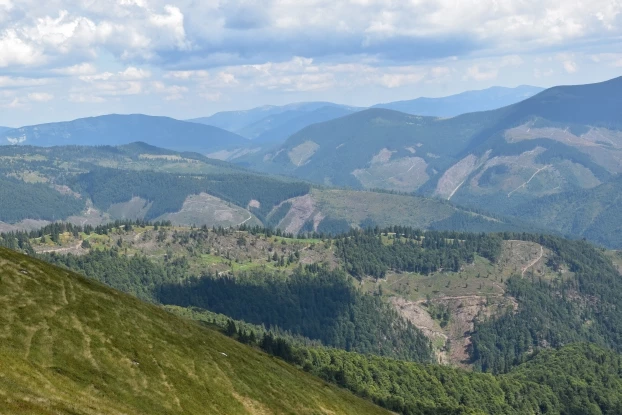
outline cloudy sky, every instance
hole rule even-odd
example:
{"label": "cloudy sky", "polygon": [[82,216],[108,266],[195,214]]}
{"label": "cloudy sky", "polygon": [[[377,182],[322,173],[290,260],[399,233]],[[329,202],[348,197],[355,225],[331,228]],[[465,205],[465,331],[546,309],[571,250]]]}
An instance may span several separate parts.
{"label": "cloudy sky", "polygon": [[622,75],[622,0],[191,0],[0,0],[0,125],[15,126],[70,119],[108,113],[144,113],[186,118],[205,116],[217,111],[312,100],[323,100],[361,106],[421,96],[441,96],[494,85],[513,86],[524,84],[543,86],[595,82]]}

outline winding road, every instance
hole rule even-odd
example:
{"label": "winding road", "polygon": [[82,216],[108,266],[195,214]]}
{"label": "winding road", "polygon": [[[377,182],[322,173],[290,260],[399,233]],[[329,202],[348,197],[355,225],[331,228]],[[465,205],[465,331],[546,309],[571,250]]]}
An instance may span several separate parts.
{"label": "winding road", "polygon": [[540,246],[540,253],[538,257],[534,261],[530,262],[527,266],[523,268],[522,272],[522,276],[523,278],[525,274],[528,269],[532,267],[540,261],[540,259],[542,259],[544,252],[543,248],[544,247]]}

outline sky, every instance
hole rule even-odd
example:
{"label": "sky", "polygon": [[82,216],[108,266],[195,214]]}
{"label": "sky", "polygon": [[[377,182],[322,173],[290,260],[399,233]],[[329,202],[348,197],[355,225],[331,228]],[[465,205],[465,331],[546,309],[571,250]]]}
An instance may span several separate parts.
{"label": "sky", "polygon": [[497,85],[512,87],[523,84],[547,87],[562,84],[594,83],[622,75],[622,0],[212,0],[0,0],[0,126],[14,127],[112,113],[141,113],[186,119],[205,116],[221,111],[306,101],[328,101],[358,106],[426,96],[435,97]]}

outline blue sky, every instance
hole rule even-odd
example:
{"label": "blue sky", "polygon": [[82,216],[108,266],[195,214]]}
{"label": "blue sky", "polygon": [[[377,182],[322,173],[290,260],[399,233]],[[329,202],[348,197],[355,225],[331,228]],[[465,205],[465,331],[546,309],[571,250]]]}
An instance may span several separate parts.
{"label": "blue sky", "polygon": [[187,118],[206,116],[218,111],[303,101],[322,100],[362,106],[423,96],[440,96],[492,86],[579,84],[605,80],[622,74],[622,2],[618,0],[565,1],[551,0],[241,0],[0,0],[0,125],[15,126],[72,119],[108,113],[142,113]]}

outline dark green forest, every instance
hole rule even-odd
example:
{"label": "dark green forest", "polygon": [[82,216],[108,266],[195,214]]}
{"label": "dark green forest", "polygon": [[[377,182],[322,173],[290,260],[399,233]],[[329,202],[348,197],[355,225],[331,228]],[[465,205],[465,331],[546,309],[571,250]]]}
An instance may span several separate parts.
{"label": "dark green forest", "polygon": [[[573,241],[553,236],[508,233],[496,234],[473,234],[454,232],[426,232],[410,228],[393,227],[386,229],[369,229],[326,238],[325,243],[334,245],[345,269],[353,275],[379,275],[389,269],[437,272],[467,263],[476,255],[497,261],[502,240],[521,240],[539,243],[551,251],[547,266],[558,273],[556,277],[544,279],[527,272],[524,278],[516,276],[506,281],[506,295],[512,296],[518,304],[518,309],[501,310],[490,318],[476,322],[471,338],[471,361],[476,371],[507,375],[497,379],[512,379],[518,367],[523,367],[546,349],[562,349],[572,343],[588,342],[618,352],[622,351],[622,299],[619,273],[601,250],[584,241]],[[257,271],[219,277],[207,274],[200,277],[190,275],[184,258],[157,263],[144,257],[126,257],[121,251],[114,249],[109,251],[94,251],[82,256],[45,255],[47,261],[70,268],[151,302],[189,307],[198,307],[264,327],[266,331],[255,335],[258,342],[263,333],[285,333],[339,349],[421,362],[431,360],[430,344],[420,331],[404,321],[378,296],[361,294],[345,271],[328,269],[318,265],[301,266],[290,276],[276,272]],[[114,225],[85,229],[71,225],[54,224],[41,231],[0,235],[0,245],[32,253],[28,237],[83,231],[105,233]],[[616,408],[616,401],[594,403],[598,393],[593,391],[582,397],[578,405],[594,404],[607,413],[603,408]],[[349,378],[343,374],[336,374],[321,366],[317,373],[328,380],[345,385]],[[273,353],[290,360],[297,355],[278,341]],[[311,371],[322,358],[313,358],[309,362],[295,361]],[[399,406],[402,400],[382,405],[407,413],[416,413]],[[275,234],[271,229],[249,228],[252,233]],[[357,383],[356,392],[366,396],[374,396]],[[400,388],[390,388],[390,396],[400,393]],[[130,229],[133,224],[129,222],[115,224]],[[567,402],[549,402],[551,409]],[[358,382],[366,377],[359,374],[351,374]],[[338,361],[340,351],[327,362]],[[374,398],[381,402],[387,396]]]}
{"label": "dark green forest", "polygon": [[451,232],[423,231],[405,227],[394,227],[389,229],[369,228],[364,231],[352,231],[346,235],[335,238],[336,251],[342,260],[347,271],[357,277],[372,276],[376,278],[383,278],[388,270],[414,272],[426,275],[441,270],[458,272],[465,263],[472,263],[476,254],[495,262],[502,251],[501,236],[494,235]]}
{"label": "dark green forest", "polygon": [[187,263],[183,258],[168,261],[161,265],[141,256],[126,257],[115,249],[107,251],[94,251],[82,256],[49,254],[41,257],[47,261],[76,271],[147,301],[182,306],[200,307],[254,324],[265,325],[268,329],[286,331],[295,336],[303,336],[330,346],[366,353],[371,353],[418,361],[431,361],[431,347],[427,338],[378,297],[362,294],[354,287],[349,276],[340,271],[332,271],[316,265],[301,267],[290,277],[264,272],[243,273],[234,277],[217,277],[213,275],[205,275],[199,278],[188,275]]}
{"label": "dark green forest", "polygon": [[431,357],[431,348],[428,340],[420,331],[398,315],[396,311],[377,297],[360,293],[346,274],[315,265],[298,268],[291,276],[284,278],[273,274],[257,272],[240,274],[234,278],[230,277],[216,278],[210,276],[191,278],[180,284],[171,284],[161,287],[158,299],[164,304],[200,307],[255,324],[263,324],[268,328],[277,327],[295,334],[322,341],[325,345],[355,351],[418,361],[429,361]]}
{"label": "dark green forest", "polygon": [[26,183],[20,180],[0,176],[0,222],[15,223],[25,219],[34,219],[51,221],[64,219],[70,216],[78,214],[85,208],[85,201],[70,195],[63,194],[43,183]]}
{"label": "dark green forest", "polygon": [[568,268],[566,273],[560,272],[557,279],[546,281],[528,274],[525,278],[515,276],[506,281],[506,294],[515,298],[519,304],[518,313],[510,310],[476,325],[472,338],[471,358],[478,369],[495,373],[503,373],[525,360],[528,352],[541,347],[561,347],[572,342],[587,341],[622,352],[622,278],[608,258],[598,249],[584,241],[573,241],[555,237],[524,234],[508,234],[505,239],[520,239],[536,242],[552,250],[554,254],[548,265],[554,269]]}
{"label": "dark green forest", "polygon": [[309,184],[282,181],[266,177],[248,174],[202,175],[176,175],[146,171],[141,172],[98,168],[74,178],[68,182],[75,189],[91,197],[95,206],[106,211],[112,204],[126,202],[133,197],[140,197],[153,203],[146,216],[148,220],[156,218],[164,214],[179,211],[188,195],[204,192],[240,206],[246,208],[251,200],[256,200],[261,203],[259,208],[250,208],[262,221],[274,206],[287,199],[308,193],[310,188]]}
{"label": "dark green forest", "polygon": [[133,295],[145,301],[156,302],[158,292],[161,286],[182,280],[187,277],[188,267],[186,258],[176,259],[161,265],[143,256],[127,256],[120,254],[117,249],[102,251],[93,250],[89,254],[84,256],[51,254],[43,255],[42,259],[55,265],[63,266],[97,280],[117,289]]}
{"label": "dark green forest", "polygon": [[494,376],[445,366],[401,361],[379,356],[367,355],[314,345],[307,345],[289,336],[282,336],[213,314],[196,310],[193,317],[214,325],[227,335],[241,342],[261,349],[327,381],[336,384],[389,410],[406,415],[465,414],[515,414],[616,415],[622,412],[622,357],[618,354],[587,343],[578,343],[555,350],[539,350],[532,354],[523,363],[506,374]]}

